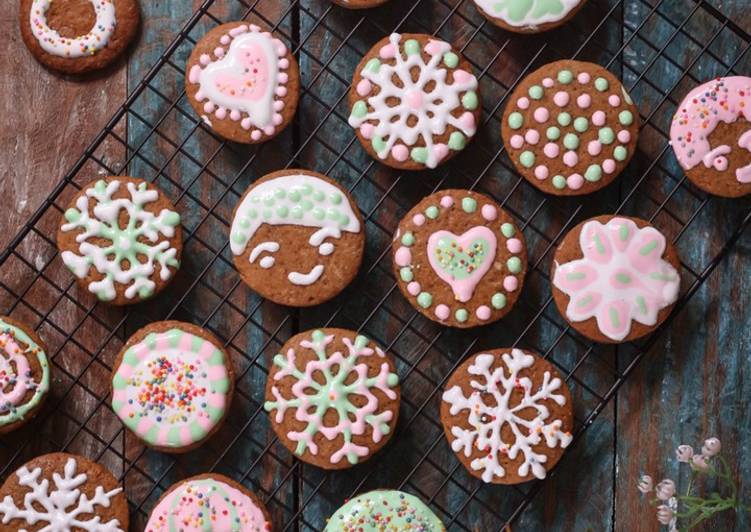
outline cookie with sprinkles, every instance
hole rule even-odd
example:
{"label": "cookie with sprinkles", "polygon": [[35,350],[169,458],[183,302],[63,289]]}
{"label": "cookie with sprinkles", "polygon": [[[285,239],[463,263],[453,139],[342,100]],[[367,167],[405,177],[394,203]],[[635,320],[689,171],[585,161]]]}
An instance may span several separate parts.
{"label": "cookie with sprinkles", "polygon": [[468,61],[448,43],[423,34],[400,34],[394,33],[378,42],[365,56],[356,68],[349,96],[351,111],[349,121],[366,151],[374,158],[391,167],[406,170],[419,170],[436,167],[461,152],[475,134],[481,115],[481,103],[478,90],[478,82]]}
{"label": "cookie with sprinkles", "polygon": [[69,74],[79,74],[101,69],[113,63],[135,38],[140,22],[140,12],[138,0],[20,0],[20,28],[24,43],[38,61],[50,69]]}
{"label": "cookie with sprinkles", "polygon": [[165,288],[174,277],[180,265],[182,242],[181,218],[169,198],[154,185],[138,178],[123,176],[112,176],[87,184],[72,200],[69,207],[63,214],[57,234],[57,244],[63,261],[82,287],[102,301],[114,305],[135,304],[153,296]]}
{"label": "cookie with sprinkles", "polygon": [[348,501],[332,515],[328,522],[324,532],[359,532],[382,531],[419,532],[445,532],[445,527],[438,517],[418,498],[410,494],[395,490],[376,490],[358,496]]}
{"label": "cookie with sprinkles", "polygon": [[284,43],[271,33],[254,24],[239,21],[220,25],[210,31],[197,43],[188,60],[186,68],[186,92],[188,100],[195,111],[208,126],[219,135],[231,141],[248,144],[256,144],[268,141],[279,134],[291,121],[297,109],[300,89],[299,70],[295,57]]}
{"label": "cookie with sprinkles", "polygon": [[588,194],[609,185],[626,166],[636,150],[639,130],[639,114],[636,106],[619,80],[603,67],[592,63],[564,60],[545,65],[525,78],[512,93],[502,119],[502,135],[508,155],[519,173],[536,187],[547,193],[566,196]]}
{"label": "cookie with sprinkles", "polygon": [[559,27],[571,19],[585,4],[587,0],[473,0],[480,12],[490,21],[496,25],[507,30],[519,33],[539,33]]}
{"label": "cookie with sprinkles", "polygon": [[183,453],[198,447],[213,435],[223,422],[230,405],[234,389],[234,376],[231,360],[219,341],[206,330],[191,324],[175,321],[154,322],[139,330],[128,340],[115,361],[112,377],[112,408],[128,429],[147,446],[167,453]]}
{"label": "cookie with sprinkles", "polygon": [[751,193],[751,77],[734,76],[715,79],[696,88],[687,95],[674,115],[670,132],[672,148],[687,177],[699,188],[711,194],[727,197],[739,197]]}
{"label": "cookie with sprinkles", "polygon": [[392,358],[367,337],[345,329],[327,328],[301,333],[289,339],[274,358],[267,383],[264,408],[269,413],[272,425],[281,443],[302,460],[325,469],[345,469],[367,460],[387,443],[394,431],[398,419],[400,395],[399,381]]}
{"label": "cookie with sprinkles", "polygon": [[213,473],[195,476],[181,481],[170,487],[160,498],[150,515],[144,532],[170,532],[178,530],[182,532],[202,532],[208,530],[226,532],[271,532],[272,526],[267,509],[257,496],[242,485],[223,475]]}
{"label": "cookie with sprinkles", "polygon": [[452,449],[469,473],[487,483],[504,484],[516,484],[537,478],[542,480],[559,460],[572,440],[573,419],[571,394],[568,387],[555,367],[534,352],[515,348],[504,348],[486,351],[473,355],[457,368],[447,381],[441,404],[441,419],[446,437]]}
{"label": "cookie with sprinkles", "polygon": [[49,391],[50,377],[50,370],[44,343],[32,329],[23,324],[8,317],[0,316],[0,434],[8,433],[24,425],[36,415],[43,405]]}
{"label": "cookie with sprinkles", "polygon": [[645,336],[658,327],[669,315],[679,295],[680,283],[680,262],[676,251],[663,234],[644,220],[617,215],[595,217],[578,225],[565,236],[555,253],[551,274],[553,295],[557,308],[573,328],[591,340],[603,343],[621,343]]}
{"label": "cookie with sprinkles", "polygon": [[524,237],[511,218],[492,198],[479,193],[465,190],[451,189],[437,192],[423,199],[401,220],[392,244],[394,270],[399,288],[411,304],[426,317],[443,325],[464,328],[491,323],[502,318],[511,310],[521,292],[527,267],[527,255]]}

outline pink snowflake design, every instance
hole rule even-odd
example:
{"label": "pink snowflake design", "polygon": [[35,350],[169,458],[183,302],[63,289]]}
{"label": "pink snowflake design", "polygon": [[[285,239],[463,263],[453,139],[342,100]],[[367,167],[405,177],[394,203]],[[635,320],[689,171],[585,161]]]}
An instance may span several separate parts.
{"label": "pink snowflake design", "polygon": [[630,334],[632,320],[651,327],[656,324],[659,311],[677,301],[680,282],[679,274],[673,266],[662,258],[666,245],[665,237],[653,227],[639,228],[632,219],[616,217],[603,224],[595,219],[586,222],[581,231],[579,240],[583,258],[562,264],[556,263],[553,281],[554,286],[570,297],[566,313],[567,318],[572,322],[581,322],[594,317],[601,333],[615,342],[620,342]]}

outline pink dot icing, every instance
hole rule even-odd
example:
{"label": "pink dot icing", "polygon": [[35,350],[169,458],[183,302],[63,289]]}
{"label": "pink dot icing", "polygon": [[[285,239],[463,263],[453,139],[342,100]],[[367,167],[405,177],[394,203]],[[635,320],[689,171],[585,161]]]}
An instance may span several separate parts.
{"label": "pink dot icing", "polygon": [[414,224],[418,226],[422,226],[425,223],[426,219],[424,215],[422,214],[418,214],[414,215],[412,220]]}
{"label": "pink dot icing", "polygon": [[567,186],[573,190],[578,190],[583,186],[584,182],[584,177],[579,174],[571,174],[567,179]]}
{"label": "pink dot icing", "polygon": [[530,104],[530,100],[526,97],[520,97],[517,101],[517,107],[523,110],[525,110],[529,108]]}
{"label": "pink dot icing", "polygon": [[607,116],[606,116],[605,112],[604,112],[600,110],[595,112],[592,116],[592,123],[596,126],[600,127],[605,125]]}
{"label": "pink dot icing", "polygon": [[365,139],[371,139],[374,133],[375,129],[375,127],[371,124],[366,122],[361,125],[359,130],[362,135]]}
{"label": "pink dot icing", "polygon": [[401,144],[397,144],[392,147],[391,153],[394,159],[398,161],[403,162],[407,160],[409,156],[409,150],[405,145]]}
{"label": "pink dot icing", "polygon": [[395,57],[395,52],[396,52],[395,48],[393,44],[389,43],[381,48],[379,52],[379,56],[383,59],[389,59]]}
{"label": "pink dot icing", "polygon": [[525,138],[526,142],[527,142],[532,145],[536,145],[539,141],[540,139],[540,135],[538,131],[533,129],[531,129],[526,132],[524,139]]}
{"label": "pink dot icing", "polygon": [[540,165],[535,168],[534,173],[535,177],[539,180],[546,180],[549,175],[549,171],[548,167],[543,165]]}
{"label": "pink dot icing", "polygon": [[570,100],[570,96],[567,92],[563,91],[558,91],[554,96],[553,100],[556,105],[560,107],[564,107],[568,104]]}
{"label": "pink dot icing", "polygon": [[491,310],[488,306],[484,305],[481,306],[476,309],[476,314],[477,318],[484,321],[490,319],[491,315]]}
{"label": "pink dot icing", "polygon": [[590,82],[591,78],[590,74],[586,72],[582,72],[578,74],[577,79],[581,84],[586,84]]}
{"label": "pink dot icing", "polygon": [[573,151],[567,151],[563,156],[563,163],[569,167],[573,167],[577,165],[579,160],[578,155]]}
{"label": "pink dot icing", "polygon": [[481,209],[481,213],[484,219],[488,221],[494,221],[497,217],[497,208],[489,204],[485,204]]}
{"label": "pink dot icing", "polygon": [[547,77],[543,79],[542,84],[544,87],[548,88],[553,87],[555,82],[554,81],[552,78],[548,77]]}
{"label": "pink dot icing", "polygon": [[555,158],[559,156],[560,150],[557,144],[551,142],[546,144],[543,149],[544,154],[549,158]]}
{"label": "pink dot icing", "polygon": [[608,100],[609,104],[613,107],[617,107],[621,105],[621,100],[619,96],[614,94],[609,96]]}
{"label": "pink dot icing", "polygon": [[449,208],[453,206],[454,202],[453,198],[447,195],[442,197],[440,201],[440,205],[445,208]]}
{"label": "pink dot icing", "polygon": [[602,164],[602,168],[606,173],[611,174],[615,171],[616,167],[616,162],[612,159],[606,159]]}
{"label": "pink dot icing", "polygon": [[508,251],[514,254],[519,254],[522,250],[522,244],[520,239],[516,238],[510,238],[506,243]]}
{"label": "pink dot icing", "polygon": [[585,109],[589,108],[591,106],[592,100],[591,96],[588,94],[582,94],[578,96],[577,100],[577,104],[580,108]]}
{"label": "pink dot icing", "polygon": [[588,145],[587,150],[590,155],[595,156],[599,155],[601,153],[602,149],[602,144],[597,140],[593,140],[588,143]]}
{"label": "pink dot icing", "polygon": [[441,320],[447,320],[450,314],[450,310],[448,306],[444,304],[440,304],[436,306],[435,311],[434,311],[437,318]]}
{"label": "pink dot icing", "polygon": [[540,107],[535,110],[534,115],[533,114],[535,120],[539,123],[544,123],[548,121],[550,114],[547,108],[543,107]]}
{"label": "pink dot icing", "polygon": [[372,87],[372,83],[363,77],[357,85],[356,89],[358,95],[362,97],[366,96],[371,93]]}
{"label": "pink dot icing", "polygon": [[508,292],[514,292],[518,287],[518,279],[514,276],[505,276],[503,283],[504,289]]}
{"label": "pink dot icing", "polygon": [[631,135],[629,131],[625,130],[622,130],[618,132],[617,137],[620,143],[626,144],[629,143],[631,139]]}
{"label": "pink dot icing", "polygon": [[524,139],[525,138],[520,135],[513,135],[510,140],[510,145],[515,149],[520,149],[524,144]]}
{"label": "pink dot icing", "polygon": [[413,281],[407,285],[407,289],[410,294],[414,296],[418,295],[421,291],[421,286],[419,282]]}
{"label": "pink dot icing", "polygon": [[407,266],[412,262],[412,257],[410,249],[404,246],[400,246],[397,250],[395,254],[395,261],[398,266],[403,267]]}

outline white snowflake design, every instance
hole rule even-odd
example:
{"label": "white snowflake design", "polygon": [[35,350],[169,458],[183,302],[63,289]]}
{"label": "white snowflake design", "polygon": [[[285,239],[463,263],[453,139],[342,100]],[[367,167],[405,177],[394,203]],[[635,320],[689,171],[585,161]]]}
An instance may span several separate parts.
{"label": "white snowflake design", "polygon": [[[78,254],[68,250],[62,252],[62,259],[71,272],[82,280],[93,266],[105,278],[90,283],[87,288],[101,300],[110,301],[116,298],[115,284],[127,285],[124,294],[129,300],[137,296],[145,298],[153,294],[156,284],[151,278],[158,262],[160,267],[159,276],[165,282],[173,275],[169,267],[179,267],[176,248],[167,240],[175,235],[175,228],[181,223],[178,212],[164,209],[157,215],[145,209],[146,205],[159,199],[159,191],[147,188],[146,182],[138,184],[127,182],[127,189],[131,198],[112,198],[122,185],[120,180],[99,180],[77,199],[75,206],[65,212],[66,223],[60,228],[64,232],[83,230],[76,237],[79,247]],[[127,227],[121,228],[119,222],[121,210],[127,211]],[[101,247],[90,239],[109,240],[109,245]],[[95,204],[90,214],[89,199],[95,200]]]}
{"label": "white snowflake design", "polygon": [[39,532],[67,532],[74,528],[82,529],[88,532],[124,532],[116,518],[102,524],[100,516],[82,518],[83,514],[93,515],[97,506],[109,508],[112,498],[123,490],[118,488],[105,492],[102,486],[97,486],[93,498],[90,498],[78,488],[87,482],[87,475],[82,473],[76,475],[77,465],[75,458],[69,458],[65,464],[63,477],[55,472],[52,476],[56,489],[50,492],[50,482],[46,479],[39,480],[43,469],[38,467],[30,471],[24,465],[16,473],[19,485],[31,489],[24,496],[23,508],[17,508],[12,496],[6,496],[0,504],[0,510],[3,525],[14,519],[21,519],[31,525],[41,522],[50,523]]}
{"label": "white snowflake design", "polygon": [[[271,390],[276,401],[267,401],[264,406],[268,412],[276,410],[275,423],[282,423],[286,412],[289,408],[294,408],[295,419],[307,423],[304,431],[290,431],[287,435],[290,440],[298,442],[295,453],[301,456],[307,448],[314,456],[318,454],[318,446],[314,440],[314,435],[320,432],[329,441],[343,435],[343,445],[331,455],[331,462],[335,464],[345,458],[353,464],[370,453],[369,448],[353,443],[353,437],[365,434],[368,425],[372,428],[372,441],[377,444],[390,430],[389,423],[393,417],[393,412],[389,410],[377,414],[380,402],[372,390],[378,389],[389,399],[396,399],[397,394],[394,388],[398,383],[398,376],[390,371],[389,364],[384,360],[376,376],[368,377],[369,365],[357,362],[374,354],[385,359],[384,351],[367,347],[369,340],[363,336],[356,336],[354,343],[347,337],[341,338],[348,350],[346,357],[339,350],[327,356],[327,346],[333,342],[335,336],[316,329],[310,339],[300,343],[301,347],[313,350],[318,358],[307,363],[303,372],[296,367],[296,354],[293,348],[288,349],[286,356],[279,354],[274,359],[274,364],[280,368],[272,377],[276,382],[290,375],[297,380],[292,388],[292,398],[284,398],[275,385]],[[333,426],[324,426],[321,422],[329,409],[335,410],[339,421]],[[362,396],[368,401],[359,408],[348,399],[350,395]],[[323,375],[325,383],[321,384],[314,379],[314,375]],[[345,384],[353,373],[356,377],[351,383]]]}
{"label": "white snowflake design", "polygon": [[[566,402],[565,396],[555,392],[563,386],[561,379],[552,377],[547,370],[537,391],[532,392],[533,382],[527,377],[519,377],[519,371],[535,365],[535,357],[519,349],[512,349],[510,353],[503,353],[500,358],[504,363],[491,371],[499,359],[491,354],[477,354],[468,370],[470,375],[482,377],[484,383],[474,379],[469,382],[474,390],[467,398],[460,386],[456,385],[444,392],[442,399],[450,404],[450,415],[456,415],[467,409],[468,422],[474,429],[465,429],[455,426],[451,427],[451,433],[455,438],[451,443],[452,449],[469,457],[478,450],[486,452],[484,456],[472,460],[471,468],[476,471],[482,470],[482,480],[489,483],[496,477],[504,477],[507,473],[498,458],[502,454],[514,461],[521,451],[524,460],[517,470],[522,479],[531,473],[538,478],[545,478],[546,470],[543,465],[547,460],[546,455],[535,452],[534,447],[541,444],[543,437],[548,448],[565,448],[572,442],[572,434],[562,431],[563,420],[557,419],[548,421],[550,411],[541,401],[550,400],[562,407]],[[501,429],[507,424],[512,431],[515,439],[513,443],[503,442]],[[509,404],[512,392],[516,388],[523,390],[523,399],[513,406]],[[519,413],[530,409],[537,410],[537,416],[531,420],[524,419]],[[482,397],[487,394],[492,396],[491,402],[494,406],[488,405]]]}

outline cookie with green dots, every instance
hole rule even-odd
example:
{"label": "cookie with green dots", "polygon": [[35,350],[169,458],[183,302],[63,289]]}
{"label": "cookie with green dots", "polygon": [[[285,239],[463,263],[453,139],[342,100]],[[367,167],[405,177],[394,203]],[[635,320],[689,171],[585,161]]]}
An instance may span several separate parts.
{"label": "cookie with green dots", "polygon": [[291,169],[271,173],[256,181],[246,192],[236,207],[230,231],[230,245],[236,268],[245,283],[262,296],[279,304],[297,307],[313,306],[327,301],[342,291],[356,276],[361,263],[364,249],[364,224],[356,204],[347,191],[330,178],[309,170]]}
{"label": "cookie with green dots", "polygon": [[95,181],[85,186],[74,198],[62,217],[57,234],[57,244],[63,261],[82,287],[102,301],[114,305],[134,304],[154,296],[172,280],[179,268],[182,249],[182,234],[179,213],[166,195],[154,185],[138,178],[123,176],[113,176]]}
{"label": "cookie with green dots", "polygon": [[367,493],[361,494],[349,500],[332,515],[328,521],[324,532],[353,532],[376,531],[422,532],[445,532],[445,526],[441,521],[425,503],[413,495],[395,490],[376,490]]}
{"label": "cookie with green dots", "polygon": [[476,192],[453,189],[437,192],[425,198],[412,209],[401,221],[392,244],[394,270],[399,288],[411,304],[426,317],[444,325],[463,328],[491,323],[505,316],[511,309],[521,293],[527,266],[527,252],[523,235],[510,216],[490,197]]}
{"label": "cookie with green dots", "polygon": [[639,129],[639,116],[638,109],[619,80],[605,68],[592,63],[564,60],[545,65],[525,78],[512,93],[502,119],[502,136],[509,157],[520,174],[538,189],[551,194],[566,196],[587,194],[607,186],[622,172],[636,151]]}

